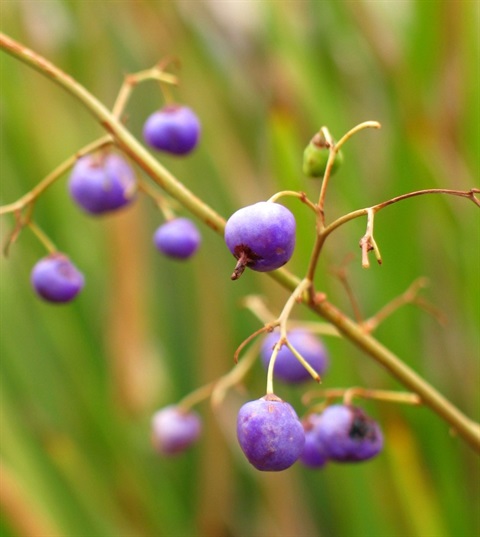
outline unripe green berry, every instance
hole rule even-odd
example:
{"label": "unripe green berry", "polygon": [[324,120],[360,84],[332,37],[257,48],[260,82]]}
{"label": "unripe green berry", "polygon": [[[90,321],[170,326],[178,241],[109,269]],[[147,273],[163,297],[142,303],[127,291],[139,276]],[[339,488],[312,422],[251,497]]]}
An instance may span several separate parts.
{"label": "unripe green berry", "polygon": [[[326,168],[330,152],[329,145],[321,133],[317,133],[311,140],[304,152],[303,159],[303,171],[305,175],[312,177],[323,177],[325,173]],[[343,162],[343,155],[340,150],[336,155],[330,173],[332,176]]]}

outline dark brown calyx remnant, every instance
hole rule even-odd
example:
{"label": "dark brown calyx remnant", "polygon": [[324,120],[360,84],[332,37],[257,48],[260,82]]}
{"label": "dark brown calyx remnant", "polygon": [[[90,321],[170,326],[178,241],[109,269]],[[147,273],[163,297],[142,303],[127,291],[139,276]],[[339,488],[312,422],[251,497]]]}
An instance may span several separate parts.
{"label": "dark brown calyx remnant", "polygon": [[234,255],[237,259],[237,263],[231,277],[232,280],[237,280],[243,273],[246,267],[256,263],[255,262],[261,259],[261,257],[257,255],[247,246],[242,244],[235,247],[234,251]]}
{"label": "dark brown calyx remnant", "polygon": [[323,132],[319,132],[314,135],[314,136],[311,140],[311,141],[316,147],[324,149],[328,149],[332,146],[331,145],[327,140],[324,135]]}

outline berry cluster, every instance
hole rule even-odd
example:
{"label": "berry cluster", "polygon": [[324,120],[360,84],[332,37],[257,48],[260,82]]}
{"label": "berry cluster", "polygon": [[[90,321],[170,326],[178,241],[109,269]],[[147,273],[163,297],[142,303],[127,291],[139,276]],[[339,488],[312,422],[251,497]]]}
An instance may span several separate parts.
{"label": "berry cluster", "polygon": [[332,405],[319,414],[309,415],[302,423],[291,405],[272,394],[243,405],[239,412],[237,422],[237,434],[240,445],[249,462],[258,470],[269,471],[280,471],[290,467],[298,460],[309,468],[322,468],[329,460],[339,462],[355,462],[370,459],[379,453],[383,446],[383,437],[378,424],[361,409],[350,405]]}
{"label": "berry cluster", "polygon": [[[272,392],[261,398],[245,403],[239,410],[237,418],[237,438],[240,446],[247,459],[258,471],[283,471],[299,461],[308,468],[321,468],[328,462],[356,462],[371,459],[383,449],[383,436],[379,425],[360,408],[349,403],[329,405],[322,412],[312,411],[301,420],[292,406]],[[152,423],[152,443],[158,451],[167,455],[184,451],[199,438],[201,426],[198,415],[192,411],[187,411],[171,405],[160,410],[154,415]],[[276,378],[292,385],[307,381],[310,375],[289,347],[283,345],[274,353],[280,339],[278,333],[272,332],[263,339],[260,352],[261,363],[267,370],[275,354],[273,373]],[[305,362],[319,373],[326,372],[329,359],[322,341],[307,329],[297,328],[287,332],[288,341],[302,356]]]}
{"label": "berry cluster", "polygon": [[[135,201],[138,188],[138,182],[133,168],[123,156],[108,149],[87,154],[78,159],[73,167],[68,184],[69,194],[73,201],[86,213],[98,216],[112,213],[130,205]],[[198,144],[200,133],[200,123],[194,112],[187,107],[168,105],[153,114],[147,120],[144,127],[144,139],[154,149],[176,155],[185,155],[193,150]],[[40,298],[53,303],[68,303],[83,289],[85,278],[65,254],[54,251],[34,265],[31,275],[32,286]],[[194,222],[187,218],[171,217],[157,228],[153,237],[154,246],[165,256],[175,259],[187,259],[194,255],[201,243],[201,235]]]}
{"label": "berry cluster", "polygon": [[[237,434],[240,445],[250,463],[259,470],[278,471],[288,468],[299,459],[308,467],[323,467],[328,460],[341,462],[366,460],[379,453],[383,445],[383,438],[378,425],[359,408],[349,404],[328,406],[322,413],[311,412],[301,422],[291,406],[272,393],[265,396],[258,400],[247,402],[239,411],[237,423]],[[294,384],[307,381],[311,375],[297,358],[291,348],[284,345],[274,353],[279,341],[278,333],[271,333],[264,338],[261,349],[261,362],[268,369],[274,356],[273,373],[275,377],[287,383]],[[319,374],[323,374],[328,366],[328,358],[326,350],[321,340],[306,329],[298,328],[287,332],[288,343],[302,356],[303,360]]]}
{"label": "berry cluster", "polygon": [[[293,407],[276,395],[271,386],[264,397],[245,403],[239,410],[237,420],[237,436],[239,444],[248,461],[257,469],[263,471],[279,471],[287,469],[298,460],[310,468],[321,468],[328,461],[361,461],[375,456],[383,447],[383,438],[379,426],[360,409],[349,404],[328,406],[322,413],[311,412],[301,421]],[[247,267],[256,272],[272,272],[287,263],[293,255],[296,239],[296,220],[290,210],[275,201],[275,197],[238,209],[226,222],[224,236],[225,244],[237,261],[231,279],[238,279]],[[89,153],[76,160],[68,184],[71,199],[86,213],[97,216],[112,213],[130,205],[135,201],[140,185],[132,167],[122,155],[105,148],[100,151]],[[285,383],[294,384],[306,383],[313,374],[317,379],[327,371],[329,359],[322,341],[307,329],[294,328],[286,332],[284,326],[280,332],[272,331],[264,339],[260,350],[261,362],[268,373],[270,386],[273,377]],[[192,110],[185,106],[167,105],[146,119],[143,131],[145,142],[156,150],[179,156],[189,154],[198,144],[201,129],[199,120]],[[202,427],[200,417],[185,404],[164,406],[152,417],[152,444],[159,453],[170,455],[181,453],[198,440]],[[64,254],[53,252],[35,265],[31,278],[33,286],[38,295],[49,302],[62,303],[71,301],[84,287],[84,277]],[[173,216],[165,211],[166,220],[153,234],[153,244],[163,255],[184,261],[194,255],[201,243],[201,236],[195,224],[188,218]],[[342,161],[339,157],[331,161],[330,150],[333,142],[321,131],[311,141],[304,153],[304,172],[313,178],[334,171]]]}
{"label": "berry cluster", "polygon": [[[379,123],[367,121],[356,126],[335,143],[325,126],[312,137],[303,154],[303,172],[307,177],[322,178],[318,200],[315,204],[303,192],[281,191],[268,199],[241,208],[232,214],[225,224],[224,235],[225,245],[237,261],[230,279],[237,281],[247,268],[257,272],[271,272],[281,268],[292,258],[296,243],[296,220],[291,211],[276,201],[286,195],[297,197],[315,213],[316,236],[305,277],[298,283],[285,285],[293,290],[280,315],[265,322],[263,327],[243,342],[235,354],[260,333],[266,333],[260,348],[251,346],[237,375],[234,369],[216,382],[192,394],[176,405],[169,405],[157,411],[152,418],[152,443],[159,453],[170,455],[181,453],[198,440],[202,427],[201,419],[191,406],[209,395],[214,405],[221,401],[227,388],[241,382],[260,351],[260,361],[267,373],[267,387],[265,396],[245,403],[238,411],[236,432],[239,444],[248,461],[257,469],[263,471],[282,471],[299,461],[309,468],[321,468],[329,462],[354,462],[370,460],[383,450],[383,435],[378,423],[351,402],[352,390],[331,390],[323,404],[309,408],[301,420],[291,404],[278,397],[273,388],[273,379],[297,386],[312,378],[318,381],[328,368],[330,360],[322,341],[301,322],[297,328],[290,325],[291,310],[297,302],[304,302],[315,308],[343,332],[341,324],[319,307],[324,295],[314,288],[315,273],[323,244],[330,233],[344,223],[362,215],[367,216],[367,231],[360,241],[363,267],[369,267],[368,253],[373,251],[377,260],[381,264],[380,252],[373,236],[373,223],[376,212],[392,203],[418,194],[440,192],[466,197],[480,205],[474,194],[478,189],[468,191],[427,190],[409,193],[365,209],[349,213],[328,224],[325,220],[324,202],[327,185],[343,161],[342,146],[353,134],[367,127],[379,128]],[[190,259],[201,245],[201,236],[196,226],[190,219],[176,215],[167,199],[152,190],[138,177],[125,155],[111,149],[116,129],[111,129],[107,142],[100,140],[81,151],[75,160],[68,184],[70,197],[82,211],[93,216],[109,215],[133,204],[140,192],[151,195],[166,219],[153,234],[153,245],[165,256],[179,260]],[[20,211],[29,204],[32,209],[38,191],[20,209],[9,207],[9,212],[16,212],[18,226],[12,237],[28,223],[51,252],[36,263],[31,273],[31,283],[38,296],[51,303],[68,303],[84,288],[84,276],[66,255],[57,251],[42,232],[30,221],[31,211],[24,221]],[[201,124],[195,113],[186,106],[168,104],[145,119],[143,139],[154,150],[176,156],[186,156],[197,147],[201,133]],[[119,119],[130,91],[123,87],[111,113],[114,119]],[[132,85],[149,77],[164,80],[163,73],[156,69],[129,78]],[[151,175],[179,188],[184,187],[168,174]],[[155,167],[139,157],[137,161],[148,173]],[[376,323],[358,323],[359,327],[367,333]],[[393,398],[372,390],[365,397]],[[403,397],[404,402],[418,403],[420,399],[415,393],[415,397]],[[343,396],[343,404],[332,404],[332,397]],[[392,366],[396,359],[382,355]],[[216,228],[221,230],[223,222],[219,216]],[[410,377],[403,375],[406,385],[411,385]],[[129,155],[136,156],[134,142]],[[285,271],[274,274],[287,279]],[[359,344],[361,337],[350,337]],[[212,223],[205,215],[205,222]]]}
{"label": "berry cluster", "polygon": [[[242,450],[249,462],[257,469],[263,471],[279,471],[287,469],[299,459],[306,467],[317,468],[324,466],[327,461],[347,462],[367,460],[379,453],[383,446],[383,437],[379,425],[358,407],[348,404],[328,406],[322,413],[311,412],[301,421],[292,406],[272,392],[268,392],[264,397],[245,403],[239,410],[237,420],[237,439]],[[236,281],[247,267],[257,272],[269,272],[280,268],[290,260],[294,251],[296,238],[296,221],[290,210],[271,199],[238,209],[226,222],[224,237],[226,245],[237,261],[231,278]],[[308,381],[314,373],[318,378],[328,369],[329,359],[322,341],[306,328],[293,328],[283,337],[273,330],[264,338],[260,352],[262,366],[275,378],[285,383],[298,384]],[[177,407],[168,406],[158,411],[153,418],[152,431],[153,444],[159,452],[168,454],[181,452],[197,440],[201,431],[198,415]],[[313,177],[324,176],[329,157],[328,145],[319,134],[312,139],[304,154],[304,172]],[[342,162],[340,157],[329,164],[331,173]],[[157,245],[161,237],[158,233]]]}

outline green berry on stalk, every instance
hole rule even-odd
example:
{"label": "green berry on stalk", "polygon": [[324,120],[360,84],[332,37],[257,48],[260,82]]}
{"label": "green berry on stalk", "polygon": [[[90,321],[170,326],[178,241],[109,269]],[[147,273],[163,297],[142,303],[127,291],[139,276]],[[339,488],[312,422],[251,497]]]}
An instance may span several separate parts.
{"label": "green berry on stalk", "polygon": [[[303,171],[305,175],[312,177],[323,177],[325,173],[330,153],[331,144],[326,139],[322,132],[318,132],[311,140],[304,152],[303,159]],[[330,174],[333,175],[343,162],[343,155],[340,150],[336,155],[331,169]]]}

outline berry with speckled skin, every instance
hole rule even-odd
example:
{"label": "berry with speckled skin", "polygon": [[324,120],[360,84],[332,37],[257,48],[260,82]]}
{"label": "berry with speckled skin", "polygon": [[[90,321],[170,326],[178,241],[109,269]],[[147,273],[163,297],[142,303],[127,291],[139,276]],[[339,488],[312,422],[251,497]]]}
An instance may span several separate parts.
{"label": "berry with speckled skin", "polygon": [[261,272],[267,272],[277,269],[285,264],[292,256],[295,245],[296,222],[292,213],[282,205],[268,201],[256,203],[238,210],[228,219],[225,229],[225,241],[229,249],[238,261],[231,279],[238,279],[247,266],[253,270]]}
{"label": "berry with speckled skin", "polygon": [[186,218],[176,218],[162,224],[156,231],[154,235],[154,243],[157,249],[162,253],[170,257],[177,259],[187,259],[194,255],[201,243],[201,236],[195,224],[190,220]]}
{"label": "berry with speckled skin", "polygon": [[33,268],[31,274],[31,283],[36,293],[43,299],[49,302],[56,303],[66,303],[71,301],[81,291],[84,286],[84,276],[73,264],[67,256],[61,253],[56,252],[48,255],[37,262]]}
{"label": "berry with speckled skin", "polygon": [[180,156],[188,154],[197,146],[201,131],[200,121],[194,112],[189,107],[173,104],[175,105],[167,105],[161,109],[155,112],[146,120],[143,130],[143,135],[146,142],[153,148],[157,150]]}
{"label": "berry with speckled skin", "polygon": [[323,446],[328,458],[340,462],[351,462],[367,460],[377,455],[383,448],[383,435],[378,423],[366,414],[361,408],[350,405],[337,405],[328,406],[323,412],[315,427],[319,439]]}
{"label": "berry with speckled skin", "polygon": [[159,453],[167,455],[172,455],[183,452],[195,442],[199,438],[201,431],[201,421],[197,413],[190,411],[185,412],[175,405],[169,405],[157,411],[152,418],[152,444]]}
{"label": "berry with speckled skin", "polygon": [[[287,338],[292,345],[312,368],[320,375],[324,373],[328,365],[328,357],[324,346],[320,339],[306,329],[299,328],[290,330],[287,334]],[[306,381],[312,378],[310,374],[286,345],[283,345],[277,355],[274,366],[274,374],[276,378],[288,383],[298,383]],[[261,349],[261,357],[262,363],[267,370],[274,346],[276,344],[280,336],[278,332],[272,332],[265,337]]]}
{"label": "berry with speckled skin", "polygon": [[87,213],[98,215],[117,210],[130,204],[135,199],[136,181],[134,171],[124,158],[114,153],[87,155],[78,159],[71,173],[68,186],[71,197]]}
{"label": "berry with speckled skin", "polygon": [[237,424],[237,437],[241,448],[248,460],[256,469],[264,471],[280,471],[288,468],[295,463],[302,453],[305,442],[305,436],[303,427],[291,405],[272,394],[257,400],[251,401],[243,405],[238,413]]}

